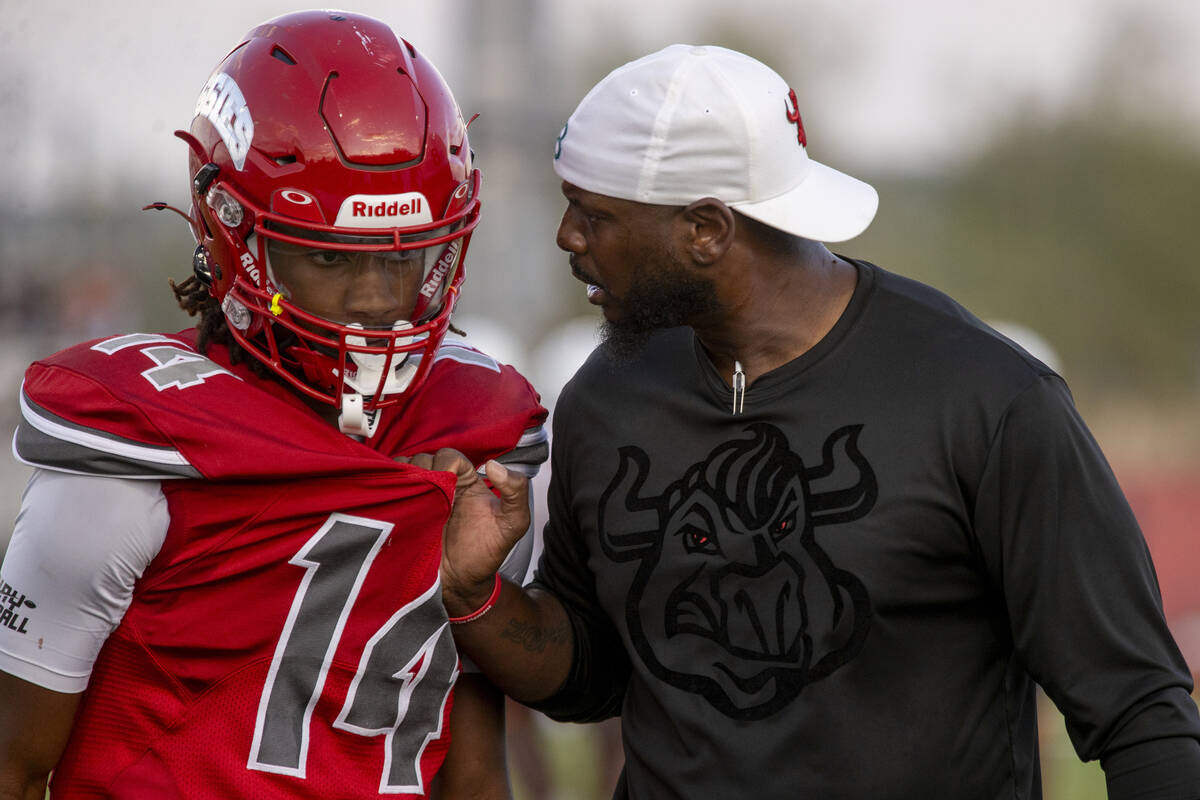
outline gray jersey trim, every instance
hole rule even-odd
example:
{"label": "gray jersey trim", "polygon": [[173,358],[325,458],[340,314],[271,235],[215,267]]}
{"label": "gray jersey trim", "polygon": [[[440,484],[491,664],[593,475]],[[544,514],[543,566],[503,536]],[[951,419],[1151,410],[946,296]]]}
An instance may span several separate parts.
{"label": "gray jersey trim", "polygon": [[508,469],[519,472],[530,479],[538,474],[541,466],[547,459],[549,455],[548,435],[544,427],[540,427],[525,430],[515,448],[499,456],[495,460],[503,465]]}
{"label": "gray jersey trim", "polygon": [[485,368],[498,373],[502,371],[499,362],[490,356],[469,346],[452,343],[444,343],[439,346],[434,357],[434,363],[446,359],[465,364],[469,364]]}
{"label": "gray jersey trim", "polygon": [[79,425],[56,415],[34,403],[22,390],[20,401],[22,418],[13,439],[13,455],[24,464],[68,473],[143,479],[186,478],[200,478],[201,474],[177,449],[144,444],[103,431]]}

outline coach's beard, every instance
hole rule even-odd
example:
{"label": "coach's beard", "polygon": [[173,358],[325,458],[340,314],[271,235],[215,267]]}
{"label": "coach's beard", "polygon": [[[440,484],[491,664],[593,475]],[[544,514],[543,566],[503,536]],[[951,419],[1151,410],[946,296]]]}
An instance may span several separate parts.
{"label": "coach's beard", "polygon": [[641,351],[653,333],[659,330],[686,325],[692,321],[720,310],[721,306],[713,283],[690,272],[676,259],[666,255],[655,268],[638,267],[627,293],[618,300],[622,314],[618,321],[602,320],[600,327],[600,349],[613,366],[626,364]]}

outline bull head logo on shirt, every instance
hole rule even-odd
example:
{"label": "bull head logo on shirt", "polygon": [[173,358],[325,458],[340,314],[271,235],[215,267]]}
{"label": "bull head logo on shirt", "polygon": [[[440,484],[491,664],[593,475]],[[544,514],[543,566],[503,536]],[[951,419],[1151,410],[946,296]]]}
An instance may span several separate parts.
{"label": "bull head logo on shirt", "polygon": [[815,537],[816,529],[861,518],[874,506],[877,490],[874,473],[856,446],[861,425],[836,430],[824,443],[822,464],[808,469],[777,427],[759,422],[746,428],[751,437],[724,442],[656,497],[641,494],[650,466],[646,453],[636,446],[620,447],[618,471],[601,497],[598,520],[601,546],[612,560],[640,562],[626,601],[627,625],[635,648],[653,674],[674,686],[702,696],[722,713],[737,719],[761,719],[787,706],[807,685],[830,675],[858,653],[871,623],[866,587],[853,575],[835,565]]}

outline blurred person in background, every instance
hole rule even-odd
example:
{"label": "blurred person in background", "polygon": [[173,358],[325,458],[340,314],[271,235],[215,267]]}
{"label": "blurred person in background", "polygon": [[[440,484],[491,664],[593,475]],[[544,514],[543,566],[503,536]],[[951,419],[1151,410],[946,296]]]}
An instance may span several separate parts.
{"label": "blurred person in background", "polygon": [[[381,796],[508,797],[502,697],[477,674],[463,674],[438,586],[441,533],[451,507],[454,478],[404,463],[406,455],[446,446],[532,474],[545,456],[544,411],[527,380],[482,352],[444,340],[463,277],[463,258],[478,219],[480,182],[460,110],[438,71],[419,51],[378,20],[337,11],[289,14],[256,27],[219,63],[200,95],[190,130],[177,133],[188,146],[195,275],[173,289],[182,308],[200,318],[196,328],[173,334],[130,334],[86,342],[34,363],[26,373],[15,451],[33,470],[0,578],[0,797],[26,799],[50,796],[340,798]],[[505,568],[522,580],[530,547]]]}
{"label": "blurred person in background", "polygon": [[1153,565],[1133,514],[1059,375],[939,291],[825,247],[857,236],[872,221],[879,201],[871,186],[811,160],[796,95],[776,72],[748,56],[721,48],[675,45],[614,70],[584,97],[558,138],[553,162],[567,202],[557,241],[605,319],[606,339],[561,394],[555,410],[545,547],[533,584],[525,589],[496,577],[496,569],[527,524],[526,481],[495,464],[485,468],[500,497],[485,489],[472,465],[449,450],[418,456],[417,463],[457,471],[459,495],[447,530],[442,575],[447,610],[473,619],[453,630],[458,645],[505,692],[559,720],[586,721],[621,715],[626,763],[617,798],[1040,798],[1035,686],[1058,704],[1080,758],[1101,760],[1111,798],[1200,798],[1200,727],[1188,669],[1164,622]]}

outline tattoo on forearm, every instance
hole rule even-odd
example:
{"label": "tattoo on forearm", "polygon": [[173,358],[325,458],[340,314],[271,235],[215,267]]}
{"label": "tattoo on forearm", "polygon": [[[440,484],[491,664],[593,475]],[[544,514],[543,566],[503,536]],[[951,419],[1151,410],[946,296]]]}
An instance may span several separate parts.
{"label": "tattoo on forearm", "polygon": [[566,624],[547,630],[519,619],[511,618],[500,635],[502,639],[507,639],[517,643],[530,652],[543,652],[548,644],[560,644],[567,641],[569,631]]}

